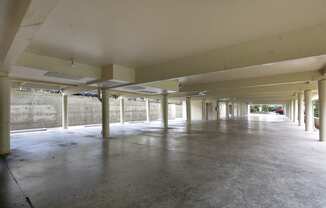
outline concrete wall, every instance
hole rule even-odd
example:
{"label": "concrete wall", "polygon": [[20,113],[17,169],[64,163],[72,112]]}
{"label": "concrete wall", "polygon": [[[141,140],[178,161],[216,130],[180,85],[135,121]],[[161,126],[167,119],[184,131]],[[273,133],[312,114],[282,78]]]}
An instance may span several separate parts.
{"label": "concrete wall", "polygon": [[146,103],[145,101],[141,99],[127,98],[125,101],[125,120],[126,122],[135,121],[146,121]]}
{"label": "concrete wall", "polygon": [[22,129],[41,128],[45,128],[61,126],[61,95],[57,94],[30,92],[18,92],[13,89],[11,100],[11,120],[10,122],[12,130]]}
{"label": "concrete wall", "polygon": [[[39,128],[43,128],[60,127],[62,124],[62,98],[61,94],[38,92],[25,92],[13,90],[12,94],[11,109],[11,129],[13,130]],[[73,96],[68,96],[68,125],[71,126],[78,125],[97,124],[101,123],[101,102],[95,97]],[[144,99],[125,98],[125,122],[136,121],[146,121],[146,108]],[[119,99],[110,98],[110,120],[112,123],[116,122],[120,122],[120,104]],[[151,121],[160,120],[160,103],[156,101],[152,100],[150,104],[151,109],[150,114]],[[169,119],[174,119],[178,117],[182,118],[182,105],[169,104]]]}
{"label": "concrete wall", "polygon": [[158,102],[151,101],[150,104],[150,120],[152,121],[159,120],[161,119],[160,110],[161,110],[160,107],[160,103]]}

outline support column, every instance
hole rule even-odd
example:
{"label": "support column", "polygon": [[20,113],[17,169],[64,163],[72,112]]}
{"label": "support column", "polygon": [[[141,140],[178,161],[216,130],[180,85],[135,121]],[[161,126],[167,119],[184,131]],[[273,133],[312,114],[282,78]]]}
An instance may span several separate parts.
{"label": "support column", "polygon": [[305,109],[305,130],[308,131],[312,131],[313,129],[314,122],[313,115],[312,97],[312,90],[306,90],[304,91]]}
{"label": "support column", "polygon": [[292,111],[292,115],[291,120],[293,122],[295,122],[295,100],[296,99],[292,98],[291,103],[292,108],[291,106]]}
{"label": "support column", "polygon": [[146,98],[146,120],[149,124],[150,120],[150,102],[149,98]]}
{"label": "support column", "polygon": [[63,129],[67,129],[68,127],[68,95],[66,94],[62,94],[62,127]]}
{"label": "support column", "polygon": [[287,110],[286,115],[288,119],[290,118],[291,106],[289,102],[288,101],[286,108],[287,106]]}
{"label": "support column", "polygon": [[191,124],[191,97],[186,97],[186,120],[187,124]]}
{"label": "support column", "polygon": [[109,138],[110,134],[110,109],[109,98],[109,94],[107,89],[103,89],[101,90],[102,92],[102,135],[104,139],[107,138]]}
{"label": "support column", "polygon": [[163,126],[166,130],[168,127],[168,96],[167,98],[168,94],[163,94],[161,100],[161,105],[162,121]]}
{"label": "support column", "polygon": [[226,118],[228,121],[229,117],[229,102],[228,101],[225,103],[226,107],[225,111],[226,115]]}
{"label": "support column", "polygon": [[119,102],[120,100],[120,123],[123,124],[124,124],[124,98],[125,97],[121,96]]}
{"label": "support column", "polygon": [[11,84],[10,80],[6,77],[1,77],[0,80],[0,155],[5,155],[10,153],[10,102]]}
{"label": "support column", "polygon": [[294,122],[297,122],[298,120],[298,94],[295,95],[294,104]]}
{"label": "support column", "polygon": [[326,81],[325,79],[323,80],[319,80],[318,82],[318,86],[319,104],[319,135],[320,141],[325,141],[326,139]]}
{"label": "support column", "polygon": [[304,99],[303,92],[299,92],[298,95],[298,124],[299,126],[303,126],[304,124]]}
{"label": "support column", "polygon": [[216,109],[217,113],[216,111],[217,115],[217,120],[220,120],[221,117],[220,112],[220,105],[219,101],[216,101]]}
{"label": "support column", "polygon": [[231,115],[232,119],[235,119],[235,104],[233,101],[231,104],[232,108],[231,109]]}
{"label": "support column", "polygon": [[241,103],[237,103],[237,117],[240,118],[241,118]]}
{"label": "support column", "polygon": [[202,100],[202,119],[203,121],[207,120],[206,115],[206,100],[204,97]]}

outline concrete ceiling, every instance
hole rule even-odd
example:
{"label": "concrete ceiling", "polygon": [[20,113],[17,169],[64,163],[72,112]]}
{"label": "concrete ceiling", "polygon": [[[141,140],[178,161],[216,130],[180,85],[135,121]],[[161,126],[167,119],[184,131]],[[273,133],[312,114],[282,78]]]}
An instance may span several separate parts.
{"label": "concrete ceiling", "polygon": [[132,1],[128,0],[65,0],[59,2],[34,37],[29,49],[37,53],[68,59],[73,57],[82,62],[97,65],[103,65],[112,63],[135,67],[140,67],[164,62],[187,56],[233,45],[267,36],[279,34],[312,26],[323,23],[326,18],[325,8],[326,4],[325,0],[276,0],[272,1],[232,0],[205,1],[191,0],[163,0],[159,1],[145,0]]}
{"label": "concrete ceiling", "polygon": [[[0,67],[1,75],[30,82],[40,81],[43,85],[48,82],[60,86],[67,85],[71,91],[90,88],[103,87],[105,83],[118,83],[116,87],[131,85],[144,86],[150,89],[154,85],[165,92],[171,88],[177,89],[176,78],[181,82],[180,95],[195,94],[199,91],[207,91],[207,95],[215,97],[232,97],[271,100],[286,100],[297,90],[316,88],[315,81],[325,77],[320,71],[326,65],[326,0],[276,0],[272,1],[262,0],[223,0],[209,1],[187,0],[136,0],[31,0],[27,1],[13,0],[2,0],[0,4]],[[278,91],[263,94],[259,87],[280,86]],[[285,85],[292,87],[284,93]],[[243,88],[252,88],[247,92]]]}

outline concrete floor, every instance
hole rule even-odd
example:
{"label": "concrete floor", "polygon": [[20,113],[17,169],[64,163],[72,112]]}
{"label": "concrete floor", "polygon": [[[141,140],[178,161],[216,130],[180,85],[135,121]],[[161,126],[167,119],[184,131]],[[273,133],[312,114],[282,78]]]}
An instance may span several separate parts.
{"label": "concrete floor", "polygon": [[12,134],[13,151],[11,155],[0,163],[0,207],[29,207],[19,187],[31,200],[34,207],[56,208],[61,207],[77,208],[82,207],[159,207],[216,207],[231,208],[235,207],[302,208],[326,207],[326,143],[317,142],[318,132],[310,133],[304,132],[303,128],[286,121],[280,116],[260,116],[245,120],[194,122],[190,128],[179,122],[171,123],[169,131],[163,131],[158,123],[142,124],[114,125],[112,128],[113,140],[101,140],[99,127],[80,127],[67,130],[51,130],[43,132]]}

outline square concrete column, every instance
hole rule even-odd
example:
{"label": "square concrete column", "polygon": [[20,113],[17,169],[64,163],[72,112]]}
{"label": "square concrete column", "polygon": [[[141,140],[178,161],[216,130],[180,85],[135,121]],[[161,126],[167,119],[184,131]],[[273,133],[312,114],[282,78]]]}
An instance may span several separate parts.
{"label": "square concrete column", "polygon": [[10,100],[11,86],[11,82],[8,77],[0,77],[0,155],[5,155],[10,153]]}
{"label": "square concrete column", "polygon": [[191,97],[186,97],[186,102],[185,100],[186,108],[186,112],[185,110],[186,114],[186,120],[187,124],[191,124]]}
{"label": "square concrete column", "polygon": [[229,110],[229,104],[228,100],[225,104],[226,109],[225,110],[226,115],[226,119],[229,119],[230,115],[228,114],[230,113]]}
{"label": "square concrete column", "polygon": [[161,100],[161,105],[162,123],[164,128],[167,129],[168,127],[168,94],[163,94]]}
{"label": "square concrete column", "polygon": [[146,109],[146,120],[149,124],[150,120],[150,99],[148,98],[147,97],[145,101]]}
{"label": "square concrete column", "polygon": [[287,105],[287,115],[288,119],[292,120],[291,119],[291,102],[288,102]]}
{"label": "square concrete column", "polygon": [[206,113],[206,100],[204,97],[202,100],[202,120],[207,120]]}
{"label": "square concrete column", "polygon": [[120,123],[123,124],[124,124],[124,97],[122,96],[121,95],[119,99],[120,107],[119,105],[120,109]]}
{"label": "square concrete column", "polygon": [[292,97],[291,102],[291,121],[293,122],[295,118],[294,119],[294,114],[295,108],[294,107],[295,103],[294,105],[294,100]]}
{"label": "square concrete column", "polygon": [[101,90],[102,94],[102,135],[104,139],[107,138],[109,138],[110,134],[110,109],[109,96],[109,92],[107,89],[103,89]]}
{"label": "square concrete column", "polygon": [[216,101],[216,111],[217,115],[216,113],[217,117],[216,117],[218,121],[221,117],[220,112],[220,105],[219,101]]}
{"label": "square concrete column", "polygon": [[319,135],[320,141],[325,141],[326,139],[326,80],[319,80],[318,82],[318,86],[319,104]]}
{"label": "square concrete column", "polygon": [[304,99],[303,92],[299,92],[298,95],[298,124],[299,126],[303,126],[304,124]]}
{"label": "square concrete column", "polygon": [[295,118],[295,101],[294,97],[291,101],[291,104],[292,108],[291,106],[292,112],[291,110],[292,114],[292,119],[291,119],[294,123],[296,119]]}
{"label": "square concrete column", "polygon": [[67,129],[68,127],[68,95],[66,94],[62,94],[62,128]]}
{"label": "square concrete column", "polygon": [[305,90],[304,92],[305,110],[305,130],[308,131],[312,131],[313,129],[314,122],[313,115],[312,97],[312,90]]}
{"label": "square concrete column", "polygon": [[231,118],[234,119],[235,119],[235,103],[233,103],[235,102],[231,103]]}
{"label": "square concrete column", "polygon": [[296,94],[294,101],[294,120],[292,121],[297,122],[298,120],[298,94]]}
{"label": "square concrete column", "polygon": [[237,103],[237,117],[240,118],[241,116],[241,103]]}

